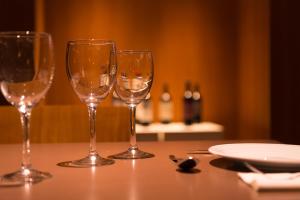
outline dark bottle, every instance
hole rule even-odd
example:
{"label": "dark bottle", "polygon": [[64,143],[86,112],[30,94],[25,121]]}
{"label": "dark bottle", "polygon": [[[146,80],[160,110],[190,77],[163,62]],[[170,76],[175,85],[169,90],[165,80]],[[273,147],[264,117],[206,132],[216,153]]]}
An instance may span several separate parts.
{"label": "dark bottle", "polygon": [[203,99],[200,92],[199,85],[195,85],[192,96],[193,100],[193,122],[194,122],[198,123],[202,121],[202,115]]}
{"label": "dark bottle", "polygon": [[160,94],[159,107],[159,119],[161,123],[169,123],[172,121],[173,117],[173,103],[171,95],[169,91],[168,85],[166,84],[164,84],[163,87],[163,91],[161,95]]}
{"label": "dark bottle", "polygon": [[192,95],[191,84],[188,80],[185,84],[185,88],[183,101],[184,117],[184,123],[187,125],[189,125],[193,123],[193,100]]}

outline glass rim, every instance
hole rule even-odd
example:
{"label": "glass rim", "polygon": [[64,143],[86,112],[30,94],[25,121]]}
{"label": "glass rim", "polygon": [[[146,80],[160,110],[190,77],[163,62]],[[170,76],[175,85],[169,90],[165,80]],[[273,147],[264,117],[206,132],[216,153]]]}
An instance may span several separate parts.
{"label": "glass rim", "polygon": [[69,45],[104,45],[111,44],[115,45],[115,42],[113,40],[103,39],[96,39],[90,38],[92,39],[83,39],[71,40],[66,43]]}
{"label": "glass rim", "polygon": [[15,38],[15,37],[20,38],[32,37],[31,38],[38,36],[41,37],[47,37],[52,36],[48,33],[44,32],[26,31],[2,31],[4,32],[0,32],[0,37]]}

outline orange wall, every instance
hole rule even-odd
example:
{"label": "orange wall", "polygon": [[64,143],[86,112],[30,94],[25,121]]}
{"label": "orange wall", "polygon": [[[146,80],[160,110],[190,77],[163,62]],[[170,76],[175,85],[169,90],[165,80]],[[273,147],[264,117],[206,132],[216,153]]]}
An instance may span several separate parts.
{"label": "orange wall", "polygon": [[[220,0],[216,1],[200,0],[126,0],[84,0],[37,0],[37,29],[46,31],[51,33],[55,42],[56,64],[56,75],[54,84],[49,93],[47,99],[48,104],[75,104],[79,103],[67,80],[65,72],[65,48],[68,40],[83,38],[106,38],[115,40],[119,49],[150,49],[154,52],[155,74],[154,84],[151,92],[154,102],[156,116],[158,98],[164,82],[168,83],[175,103],[175,121],[182,121],[182,98],[185,80],[191,80],[194,84],[199,82],[204,100],[204,120],[213,121],[225,125],[227,138],[235,138],[240,135],[239,133],[244,131],[241,125],[246,124],[259,115],[262,119],[263,126],[268,126],[267,122],[268,116],[252,113],[249,119],[243,116],[242,122],[240,111],[246,113],[249,100],[263,107],[260,111],[265,112],[264,107],[268,99],[268,95],[264,93],[267,83],[262,81],[262,88],[258,83],[257,90],[262,90],[259,98],[263,101],[255,101],[257,97],[253,89],[249,94],[247,88],[243,89],[241,84],[249,78],[255,80],[255,72],[260,73],[260,69],[268,71],[268,62],[252,62],[254,73],[240,71],[248,68],[247,62],[253,58],[259,60],[259,56],[249,57],[241,61],[247,53],[247,41],[254,42],[250,40],[244,40],[239,34],[251,34],[254,29],[254,34],[258,34],[262,31],[261,39],[268,38],[268,33],[266,29],[260,29],[269,15],[263,13],[269,10],[267,6],[257,10],[255,5],[268,4],[267,0],[253,1],[253,5],[247,13],[242,16],[240,12],[246,0]],[[261,48],[263,60],[268,58],[267,50],[264,43],[253,42],[253,46],[259,49],[261,44],[265,47]],[[255,24],[248,26],[251,21],[246,19],[259,16],[262,20],[256,19]],[[262,74],[257,79],[262,80],[268,75]],[[110,105],[108,99],[102,105]],[[264,131],[253,126],[255,130]],[[259,12],[259,15],[253,15],[253,13]],[[252,29],[248,33],[247,28]],[[239,53],[242,47],[243,52]]]}
{"label": "orange wall", "polygon": [[270,57],[270,36],[269,0],[260,1],[262,0],[241,0],[239,12],[240,13],[239,30],[238,65],[239,65],[238,72],[239,83],[238,94],[238,124],[239,126],[237,130],[238,138],[266,138],[270,137]]}

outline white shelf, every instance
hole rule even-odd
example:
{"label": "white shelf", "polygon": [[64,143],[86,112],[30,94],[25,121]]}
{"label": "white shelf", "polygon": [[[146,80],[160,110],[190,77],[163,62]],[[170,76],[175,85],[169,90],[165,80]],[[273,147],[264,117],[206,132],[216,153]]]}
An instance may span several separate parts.
{"label": "white shelf", "polygon": [[195,123],[191,125],[186,125],[181,122],[176,122],[167,124],[157,123],[153,123],[147,126],[137,124],[136,127],[137,136],[137,140],[142,141],[164,141],[185,140],[190,140],[213,139],[223,139],[223,135],[224,127],[221,125],[211,122],[207,122]]}

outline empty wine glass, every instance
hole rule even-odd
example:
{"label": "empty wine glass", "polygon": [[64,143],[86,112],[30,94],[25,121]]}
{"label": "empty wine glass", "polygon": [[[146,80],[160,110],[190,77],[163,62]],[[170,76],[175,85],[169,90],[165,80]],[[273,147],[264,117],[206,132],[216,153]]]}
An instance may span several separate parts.
{"label": "empty wine glass", "polygon": [[30,154],[30,123],[31,111],[46,94],[51,85],[54,74],[54,61],[52,40],[50,35],[46,33],[34,32],[0,32],[0,72],[1,90],[6,100],[16,107],[20,113],[23,132],[23,144],[21,170],[1,176],[1,185],[22,185],[28,183],[34,183],[39,182],[52,176],[49,173],[40,171],[32,168]]}
{"label": "empty wine glass", "polygon": [[70,163],[72,166],[83,167],[99,166],[113,164],[113,160],[104,158],[99,155],[96,150],[96,131],[95,127],[96,115],[96,110],[99,103],[107,97],[112,87],[115,80],[115,75],[117,70],[115,45],[114,41],[89,39],[87,40],[77,40],[68,42],[67,47],[67,74],[73,89],[81,101],[87,105],[89,114],[90,134],[90,147],[88,156],[78,160],[73,161]]}
{"label": "empty wine glass", "polygon": [[118,69],[115,87],[115,90],[121,99],[123,101],[127,104],[130,110],[130,146],[128,150],[124,152],[109,156],[110,158],[119,159],[130,159],[149,158],[154,156],[153,154],[142,151],[138,149],[136,142],[135,119],[136,107],[141,101],[145,99],[147,95],[150,91],[153,79],[153,60],[151,51],[139,51],[127,50],[125,51],[118,51],[117,53]]}

